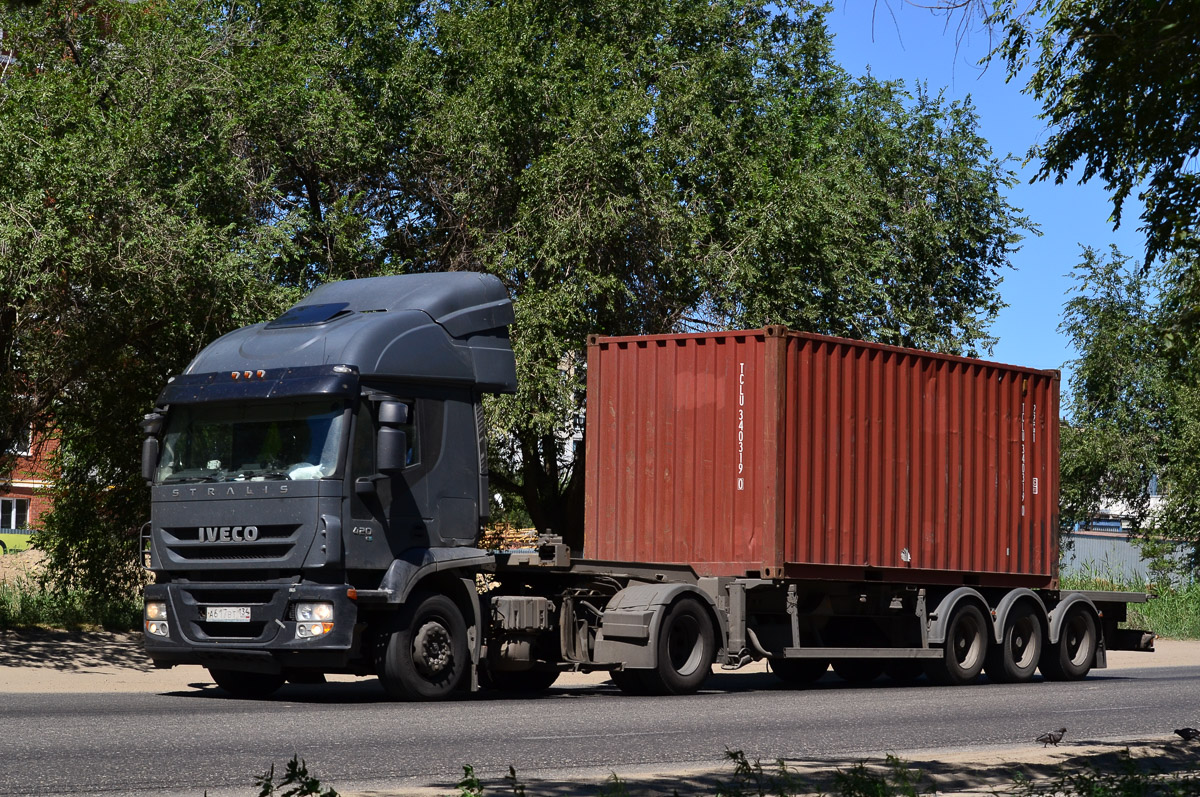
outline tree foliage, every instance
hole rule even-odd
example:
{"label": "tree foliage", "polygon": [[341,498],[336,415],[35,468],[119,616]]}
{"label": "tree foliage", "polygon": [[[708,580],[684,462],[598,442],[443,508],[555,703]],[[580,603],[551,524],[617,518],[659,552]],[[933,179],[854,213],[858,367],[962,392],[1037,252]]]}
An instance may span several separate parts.
{"label": "tree foliage", "polygon": [[[1074,365],[1062,436],[1062,518],[1066,527],[1085,524],[1105,510],[1132,518],[1131,535],[1146,546],[1158,574],[1197,568],[1200,539],[1200,465],[1194,456],[1200,441],[1200,394],[1190,358],[1177,356],[1179,351],[1195,351],[1194,345],[1180,349],[1172,306],[1177,298],[1177,283],[1152,281],[1141,268],[1114,248],[1106,258],[1088,248],[1074,274],[1079,286],[1067,304],[1062,328],[1080,354]],[[1173,260],[1174,269],[1185,265]]]}
{"label": "tree foliage", "polygon": [[972,17],[981,20],[999,42],[987,60],[997,59],[1005,64],[1012,79],[1032,67],[1025,90],[1042,103],[1042,115],[1051,129],[1048,137],[1029,151],[1042,162],[1035,179],[1101,179],[1112,198],[1114,223],[1120,225],[1130,195],[1142,203],[1141,220],[1147,237],[1146,262],[1185,250],[1196,251],[1200,213],[1200,178],[1195,161],[1200,152],[1200,120],[1195,112],[1195,87],[1200,80],[1200,66],[1194,56],[1200,33],[1200,16],[1192,3],[1145,0],[940,0],[933,8],[943,13],[963,12],[960,34]]}
{"label": "tree foliage", "polygon": [[644,0],[553,3],[542,0],[270,0],[249,4],[196,0],[50,0],[0,11],[0,27],[19,56],[0,86],[0,391],[4,428],[33,417],[62,435],[62,473],[49,543],[60,574],[102,583],[113,562],[129,562],[146,501],[137,474],[137,421],[167,377],[216,334],[272,315],[319,281],[384,273],[477,269],[499,275],[515,299],[519,394],[491,401],[494,482],[523,501],[536,525],[579,536],[583,479],[565,448],[581,415],[586,335],[667,332],[707,325],[785,323],[796,328],[959,352],[986,350],[1002,270],[1026,222],[1001,196],[1011,176],[978,134],[973,109],[920,89],[849,76],[834,63],[823,11],[805,2]]}

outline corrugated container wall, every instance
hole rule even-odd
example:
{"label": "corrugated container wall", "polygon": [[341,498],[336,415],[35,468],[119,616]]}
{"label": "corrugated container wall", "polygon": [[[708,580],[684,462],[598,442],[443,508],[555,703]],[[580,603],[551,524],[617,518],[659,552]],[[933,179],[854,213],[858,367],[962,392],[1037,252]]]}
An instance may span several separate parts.
{"label": "corrugated container wall", "polygon": [[1043,587],[1056,585],[1058,486],[1058,373],[768,328],[760,330],[690,335],[592,339],[589,343],[586,448],[585,556],[593,559],[690,564],[699,574]]}

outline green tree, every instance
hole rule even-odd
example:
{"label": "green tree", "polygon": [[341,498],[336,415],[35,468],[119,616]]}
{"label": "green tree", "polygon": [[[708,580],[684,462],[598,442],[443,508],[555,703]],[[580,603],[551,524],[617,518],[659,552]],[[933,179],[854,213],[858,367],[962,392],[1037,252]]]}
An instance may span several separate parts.
{"label": "green tree", "polygon": [[971,108],[867,78],[854,80],[834,64],[823,10],[805,2],[647,0],[552,3],[545,0],[343,0],[241,4],[206,0],[49,0],[0,12],[0,25],[18,57],[0,87],[0,322],[4,327],[0,396],[30,397],[0,408],[1,428],[22,412],[60,430],[63,472],[48,545],[59,577],[117,588],[133,578],[135,535],[147,502],[137,471],[137,422],[168,376],[217,333],[271,316],[317,282],[382,273],[471,269],[498,274],[515,298],[519,394],[491,401],[495,482],[524,502],[535,524],[578,538],[583,482],[568,447],[582,408],[586,335],[667,332],[705,324],[782,322],[798,328],[966,352],[987,348],[1000,274],[1024,221],[999,195],[1009,176],[977,134]]}
{"label": "green tree", "polygon": [[523,498],[535,523],[579,541],[583,479],[567,452],[582,405],[585,372],[582,351],[587,333],[638,334],[684,330],[699,319],[717,326],[784,322],[796,328],[957,351],[987,349],[987,325],[998,308],[997,283],[1020,228],[1028,224],[1000,196],[1010,177],[977,133],[972,109],[869,79],[854,81],[835,64],[822,10],[800,1],[777,9],[763,3],[612,2],[559,5],[523,0],[502,4],[449,3],[419,38],[431,48],[419,87],[396,93],[425,98],[410,152],[419,160],[435,237],[425,251],[443,253],[435,267],[475,264],[504,278],[518,304],[514,335],[521,393],[492,402],[498,456],[493,458],[493,481]]}
{"label": "green tree", "polygon": [[[1087,248],[1074,274],[1079,286],[1066,306],[1062,328],[1081,355],[1074,362],[1062,436],[1062,519],[1066,529],[1087,522],[1103,510],[1116,510],[1132,519],[1131,537],[1142,543],[1157,575],[1196,569],[1200,536],[1200,505],[1195,498],[1200,487],[1200,466],[1194,454],[1200,441],[1200,395],[1194,379],[1185,377],[1195,366],[1173,351],[1179,343],[1171,306],[1177,301],[1177,283],[1152,281],[1144,270],[1114,248],[1106,259]],[[1173,260],[1174,269],[1185,268]]]}
{"label": "green tree", "polygon": [[1042,103],[1042,116],[1051,128],[1049,136],[1029,152],[1043,162],[1035,179],[1102,179],[1112,198],[1114,224],[1121,223],[1126,200],[1133,194],[1142,204],[1141,218],[1147,238],[1146,262],[1185,249],[1195,251],[1200,213],[1200,178],[1195,163],[1200,151],[1200,123],[1195,116],[1195,86],[1200,79],[1200,65],[1194,55],[1200,31],[1200,18],[1193,3],[1146,0],[942,0],[934,6],[944,13],[963,12],[963,30],[972,18],[981,20],[999,39],[988,59],[1000,59],[1013,79],[1032,67],[1024,90]]}

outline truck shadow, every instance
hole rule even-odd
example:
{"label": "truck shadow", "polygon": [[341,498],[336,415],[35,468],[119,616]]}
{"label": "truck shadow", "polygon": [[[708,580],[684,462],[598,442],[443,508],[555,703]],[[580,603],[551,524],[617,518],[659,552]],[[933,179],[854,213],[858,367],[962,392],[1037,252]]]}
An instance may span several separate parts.
{"label": "truck shadow", "polygon": [[143,647],[141,633],[125,633],[37,630],[0,631],[0,666],[49,668],[65,672],[89,670],[100,667],[107,667],[148,672],[154,669]]}
{"label": "truck shadow", "polygon": [[[866,683],[849,683],[829,672],[817,682],[803,686],[789,685],[768,672],[717,672],[712,675],[695,697],[758,692],[808,692],[868,689],[876,690],[942,688],[922,678],[912,682],[901,683],[882,678]],[[366,676],[353,681],[342,680],[319,684],[286,684],[272,695],[262,698],[261,702],[288,702],[306,704],[364,704],[393,702],[376,678]],[[442,702],[455,703],[470,702],[541,701],[611,697],[634,700],[678,700],[687,698],[651,696],[625,695],[612,682],[597,675],[590,683],[574,684],[560,682],[543,692],[511,692],[484,690],[474,693],[462,692]],[[161,693],[165,696],[199,699],[236,700],[212,682],[199,681],[189,684],[189,691],[178,690]],[[1087,680],[1127,680],[1126,676],[1093,673]],[[977,687],[1021,688],[1021,685],[993,684],[982,676]],[[1031,683],[1036,684],[1045,680],[1036,675]],[[429,704],[411,703],[416,706]]]}

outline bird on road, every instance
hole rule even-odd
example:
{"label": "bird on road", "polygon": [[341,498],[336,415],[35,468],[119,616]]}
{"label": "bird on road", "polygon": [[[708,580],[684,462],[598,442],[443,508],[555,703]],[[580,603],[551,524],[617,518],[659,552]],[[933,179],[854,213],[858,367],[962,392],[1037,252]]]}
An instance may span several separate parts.
{"label": "bird on road", "polygon": [[1037,737],[1036,742],[1042,742],[1044,747],[1050,745],[1057,746],[1066,732],[1066,728],[1061,728],[1055,731],[1049,731]]}
{"label": "bird on road", "polygon": [[1200,738],[1200,730],[1190,727],[1183,727],[1185,728],[1175,729],[1174,733],[1181,737],[1185,741],[1193,741]]}

